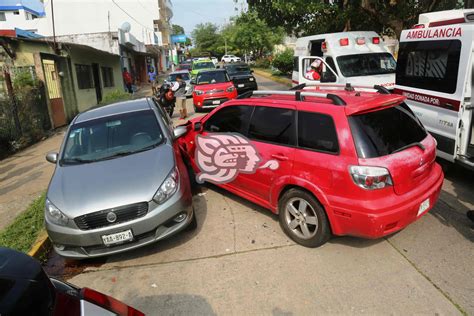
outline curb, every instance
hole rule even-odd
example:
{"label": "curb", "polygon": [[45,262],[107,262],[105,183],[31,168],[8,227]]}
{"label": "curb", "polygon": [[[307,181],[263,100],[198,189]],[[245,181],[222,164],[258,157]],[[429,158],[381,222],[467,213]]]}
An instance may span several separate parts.
{"label": "curb", "polygon": [[258,69],[254,68],[254,73],[261,76],[271,80],[288,86],[289,87],[293,86],[292,85],[291,80],[289,79],[277,77],[265,71]]}
{"label": "curb", "polygon": [[51,246],[51,243],[46,231],[44,229],[42,230],[41,230],[36,240],[28,252],[28,255],[35,258],[39,260],[47,254]]}

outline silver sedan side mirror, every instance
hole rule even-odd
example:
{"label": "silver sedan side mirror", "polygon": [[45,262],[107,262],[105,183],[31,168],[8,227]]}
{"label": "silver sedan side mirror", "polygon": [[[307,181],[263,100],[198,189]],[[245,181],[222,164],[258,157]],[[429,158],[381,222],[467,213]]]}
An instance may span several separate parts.
{"label": "silver sedan side mirror", "polygon": [[173,133],[174,139],[177,139],[181,137],[187,133],[187,127],[185,126],[179,126],[175,128],[174,127]]}
{"label": "silver sedan side mirror", "polygon": [[54,152],[51,152],[46,155],[46,160],[51,163],[56,164],[58,159],[58,153]]}

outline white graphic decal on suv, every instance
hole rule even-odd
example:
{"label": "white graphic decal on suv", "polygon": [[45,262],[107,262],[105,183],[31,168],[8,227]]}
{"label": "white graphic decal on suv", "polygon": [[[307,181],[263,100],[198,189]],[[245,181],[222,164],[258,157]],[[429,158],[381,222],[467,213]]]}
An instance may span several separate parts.
{"label": "white graphic decal on suv", "polygon": [[208,136],[197,135],[195,156],[196,162],[201,172],[196,177],[197,183],[202,183],[205,181],[221,184],[233,181],[239,173],[244,173],[253,174],[258,169],[268,168],[274,170],[279,169],[279,162],[271,159],[258,168],[258,165],[262,160],[256,149],[247,138],[239,134],[233,133],[214,133]]}

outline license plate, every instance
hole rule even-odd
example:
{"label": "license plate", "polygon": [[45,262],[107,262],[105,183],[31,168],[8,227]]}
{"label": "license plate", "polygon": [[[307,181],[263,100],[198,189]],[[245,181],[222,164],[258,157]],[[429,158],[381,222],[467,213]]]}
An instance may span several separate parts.
{"label": "license plate", "polygon": [[419,208],[417,216],[418,216],[425,212],[430,206],[430,200],[429,198],[427,199],[421,203],[420,207]]}
{"label": "license plate", "polygon": [[241,88],[245,86],[245,84],[238,84],[238,88]]}
{"label": "license plate", "polygon": [[212,101],[212,104],[220,104],[220,100],[214,100],[216,101]]}
{"label": "license plate", "polygon": [[104,245],[111,245],[133,240],[133,235],[131,230],[127,230],[127,231],[117,233],[108,235],[103,235],[102,237]]}

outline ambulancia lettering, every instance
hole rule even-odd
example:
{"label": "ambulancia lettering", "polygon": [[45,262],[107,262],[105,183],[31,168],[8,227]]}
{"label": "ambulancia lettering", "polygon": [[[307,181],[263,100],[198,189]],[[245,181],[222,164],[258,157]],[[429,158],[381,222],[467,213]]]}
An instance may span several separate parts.
{"label": "ambulancia lettering", "polygon": [[407,33],[406,38],[407,39],[417,39],[428,38],[451,37],[461,37],[462,35],[462,31],[461,27],[448,27],[450,28],[436,29],[421,29],[411,30]]}

